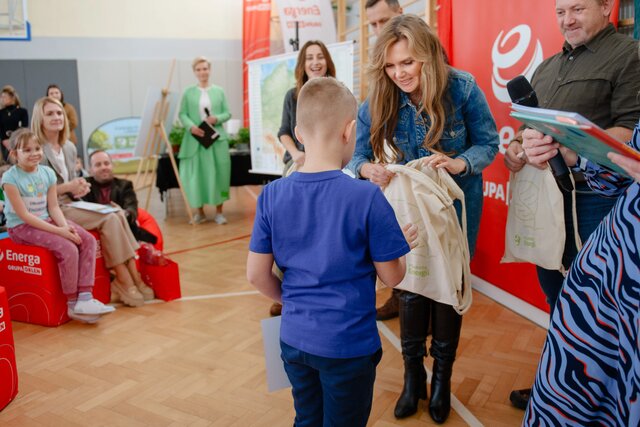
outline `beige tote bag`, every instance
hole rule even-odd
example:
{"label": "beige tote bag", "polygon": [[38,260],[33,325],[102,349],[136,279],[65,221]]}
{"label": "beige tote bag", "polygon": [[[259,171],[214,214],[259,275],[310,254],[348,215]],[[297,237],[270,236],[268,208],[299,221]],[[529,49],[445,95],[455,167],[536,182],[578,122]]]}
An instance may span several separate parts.
{"label": "beige tote bag", "polygon": [[[566,237],[563,196],[549,168],[542,170],[527,164],[519,172],[510,174],[509,205],[505,236],[505,252],[501,262],[505,263],[514,262],[526,262],[534,264],[549,270],[565,271],[562,261]],[[575,209],[575,190],[573,196],[573,208],[574,224],[577,224]],[[579,236],[575,233],[577,248],[581,247]]]}
{"label": "beige tote bag", "polygon": [[[439,302],[453,306],[458,313],[462,314],[468,310],[471,304],[471,289],[468,242],[466,236],[466,215],[463,193],[448,173],[442,169],[435,170],[429,167],[424,167],[421,160],[415,160],[405,165],[386,165],[387,169],[397,174],[383,190],[385,196],[393,208],[397,219],[401,227],[410,222],[418,226],[418,245],[406,257],[406,276],[397,288],[419,294]],[[463,223],[461,228],[453,203],[455,199],[461,200],[463,210],[462,215]]]}

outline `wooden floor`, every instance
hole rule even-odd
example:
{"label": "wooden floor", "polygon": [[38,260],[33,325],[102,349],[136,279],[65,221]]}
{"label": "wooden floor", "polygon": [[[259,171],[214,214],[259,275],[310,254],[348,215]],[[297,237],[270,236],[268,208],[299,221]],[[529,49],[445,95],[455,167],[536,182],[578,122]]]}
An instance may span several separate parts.
{"label": "wooden floor", "polygon": [[[1,426],[291,426],[294,415],[290,390],[267,393],[260,323],[268,314],[270,302],[255,293],[245,279],[244,265],[259,187],[232,188],[232,200],[224,206],[229,225],[220,226],[210,221],[197,227],[188,225],[183,204],[176,191],[169,201],[169,217],[165,221],[165,209],[157,197],[152,198],[151,211],[159,220],[165,236],[165,250],[180,265],[183,299],[179,301],[152,303],[140,308],[121,307],[94,326],[71,322],[55,329],[13,322],[19,380],[19,393],[16,399],[0,413]],[[475,291],[473,305],[463,322],[462,335],[452,381],[453,394],[459,402],[446,425],[518,426],[524,413],[511,407],[508,400],[509,390],[530,386],[545,336],[544,330]],[[378,369],[370,427],[433,425],[422,400],[419,413],[401,422],[393,418],[393,409],[402,385],[402,359],[398,347],[399,326],[397,319],[380,325],[384,354]],[[379,304],[389,295],[386,291],[379,294]]]}

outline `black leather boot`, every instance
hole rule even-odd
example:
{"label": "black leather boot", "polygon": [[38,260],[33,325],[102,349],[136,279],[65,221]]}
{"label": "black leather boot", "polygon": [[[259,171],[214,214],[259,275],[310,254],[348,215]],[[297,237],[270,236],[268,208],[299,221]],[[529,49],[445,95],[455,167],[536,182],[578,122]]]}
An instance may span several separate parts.
{"label": "black leather boot", "polygon": [[434,360],[431,384],[431,399],[429,405],[429,412],[432,419],[437,423],[441,424],[446,421],[450,413],[451,375],[459,340],[462,321],[462,317],[449,305],[433,302],[432,309],[432,335],[430,352]]}
{"label": "black leather boot", "polygon": [[431,301],[424,297],[408,292],[402,292],[399,297],[400,301],[399,308],[402,352],[404,361],[404,384],[402,392],[395,406],[394,415],[398,419],[410,416],[417,412],[419,399],[427,399],[426,372],[424,366],[424,358],[426,354],[426,341],[430,318],[430,309]]}

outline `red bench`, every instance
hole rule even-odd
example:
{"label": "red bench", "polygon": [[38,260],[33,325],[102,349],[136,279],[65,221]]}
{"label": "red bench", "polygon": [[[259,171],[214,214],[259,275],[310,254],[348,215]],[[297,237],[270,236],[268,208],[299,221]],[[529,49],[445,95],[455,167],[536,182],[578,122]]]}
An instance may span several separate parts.
{"label": "red bench", "polygon": [[[12,320],[47,326],[56,326],[68,322],[66,297],[62,294],[56,259],[47,249],[36,246],[16,244],[5,235],[5,239],[0,237],[0,283],[6,290]],[[104,264],[101,251],[96,252],[96,278],[94,284],[94,297],[105,303],[110,302],[110,278],[109,273]],[[95,237],[99,236],[96,232],[92,232]]]}
{"label": "red bench", "polygon": [[7,406],[15,397],[18,392],[18,379],[15,355],[15,350],[10,317],[9,312],[9,306],[6,292],[4,288],[0,287],[0,410]]}

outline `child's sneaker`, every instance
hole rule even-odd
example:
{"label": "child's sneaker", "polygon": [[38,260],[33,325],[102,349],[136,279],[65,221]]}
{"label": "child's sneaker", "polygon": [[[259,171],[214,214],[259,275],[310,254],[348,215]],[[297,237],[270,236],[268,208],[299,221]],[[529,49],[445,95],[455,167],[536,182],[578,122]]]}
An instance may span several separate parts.
{"label": "child's sneaker", "polygon": [[92,324],[96,323],[100,318],[102,316],[100,315],[80,314],[74,313],[73,309],[69,308],[68,307],[67,315],[72,319],[83,323]]}
{"label": "child's sneaker", "polygon": [[214,222],[217,224],[222,225],[227,224],[227,220],[223,214],[216,214],[214,218]]}
{"label": "child's sneaker", "polygon": [[77,301],[73,309],[74,314],[79,314],[98,315],[107,314],[115,311],[115,308],[110,306],[105,305],[101,302],[95,299],[91,299],[86,301]]}

